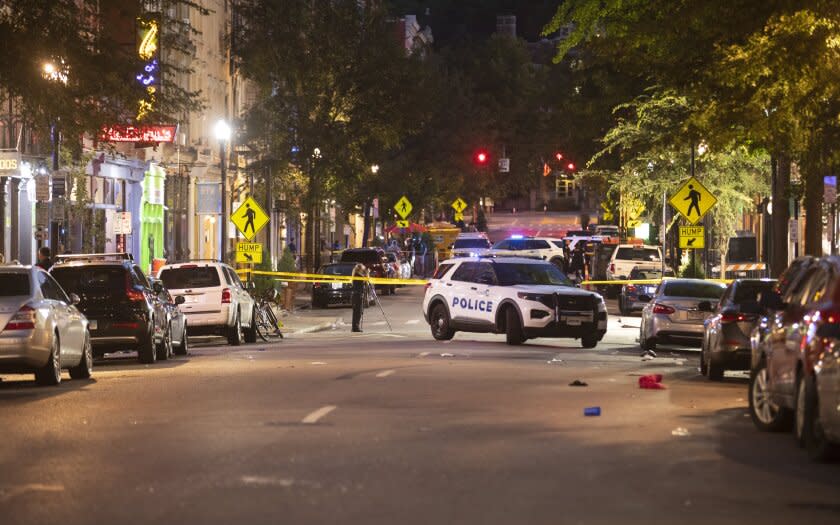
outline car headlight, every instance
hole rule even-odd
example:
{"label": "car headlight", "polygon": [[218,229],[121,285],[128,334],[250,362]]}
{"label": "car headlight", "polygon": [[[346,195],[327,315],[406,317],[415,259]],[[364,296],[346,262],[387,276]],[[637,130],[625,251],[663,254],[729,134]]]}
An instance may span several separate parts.
{"label": "car headlight", "polygon": [[521,299],[533,301],[540,302],[546,297],[544,294],[530,293],[524,292],[520,292],[516,295]]}

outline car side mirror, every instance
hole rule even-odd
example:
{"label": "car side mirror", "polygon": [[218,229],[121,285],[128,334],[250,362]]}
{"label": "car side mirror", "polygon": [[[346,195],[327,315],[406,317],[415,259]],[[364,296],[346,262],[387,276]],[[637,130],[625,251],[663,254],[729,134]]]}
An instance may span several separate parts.
{"label": "car side mirror", "polygon": [[652,299],[652,297],[648,295],[641,295],[637,297],[640,302],[650,302]]}
{"label": "car side mirror", "polygon": [[185,297],[181,295],[179,295],[175,297],[175,303],[176,305],[180,305],[185,303]]}
{"label": "car side mirror", "polygon": [[707,312],[711,312],[712,310],[712,305],[710,301],[701,301],[697,306],[698,311]]}
{"label": "car side mirror", "polygon": [[80,298],[76,293],[72,293],[68,295],[70,300],[71,305],[78,305],[80,302]]}
{"label": "car side mirror", "polygon": [[158,294],[162,292],[163,290],[163,286],[161,282],[157,281],[153,282],[152,287],[153,291]]}

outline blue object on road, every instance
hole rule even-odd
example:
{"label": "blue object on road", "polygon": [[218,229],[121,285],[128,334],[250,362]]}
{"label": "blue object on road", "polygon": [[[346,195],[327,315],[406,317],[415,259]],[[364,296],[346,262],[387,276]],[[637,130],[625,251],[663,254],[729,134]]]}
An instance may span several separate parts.
{"label": "blue object on road", "polygon": [[584,416],[599,416],[601,415],[601,411],[600,407],[596,406],[597,407],[586,407],[584,410]]}

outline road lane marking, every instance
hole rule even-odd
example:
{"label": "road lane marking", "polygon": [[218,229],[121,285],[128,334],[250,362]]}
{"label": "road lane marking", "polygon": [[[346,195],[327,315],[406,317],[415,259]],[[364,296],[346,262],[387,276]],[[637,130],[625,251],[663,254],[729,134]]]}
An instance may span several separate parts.
{"label": "road lane marking", "polygon": [[377,379],[378,378],[384,378],[389,376],[395,373],[395,370],[386,370],[376,374]]}
{"label": "road lane marking", "polygon": [[369,323],[370,326],[382,326],[386,324],[386,321],[377,321]]}
{"label": "road lane marking", "polygon": [[322,418],[337,408],[337,406],[331,405],[327,405],[316,410],[306,416],[302,421],[303,424],[313,424],[318,422]]}
{"label": "road lane marking", "polygon": [[419,357],[425,357],[431,354],[429,353],[431,352],[423,352],[419,354]]}
{"label": "road lane marking", "polygon": [[19,495],[31,492],[63,492],[65,489],[64,485],[58,484],[50,484],[32,483],[23,485],[8,487],[9,488],[0,487],[0,502],[9,500]]}
{"label": "road lane marking", "polygon": [[407,320],[406,323],[408,325],[412,325],[419,324],[420,320],[417,319]]}
{"label": "road lane marking", "polygon": [[326,362],[317,361],[313,362],[312,362],[309,364],[317,366],[321,365],[325,365],[327,364]]}

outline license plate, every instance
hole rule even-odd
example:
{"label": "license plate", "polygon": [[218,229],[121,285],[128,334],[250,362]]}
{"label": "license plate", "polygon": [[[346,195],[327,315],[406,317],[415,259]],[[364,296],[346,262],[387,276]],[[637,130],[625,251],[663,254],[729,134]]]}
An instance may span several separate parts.
{"label": "license plate", "polygon": [[331,288],[334,289],[340,289],[343,287],[343,283],[339,282],[335,282],[331,283]]}
{"label": "license plate", "polygon": [[565,321],[566,324],[570,326],[580,326],[582,321],[579,319],[571,318],[567,318]]}
{"label": "license plate", "polygon": [[92,330],[97,330],[98,328],[98,324],[97,320],[89,320],[89,329]]}
{"label": "license plate", "polygon": [[691,320],[701,320],[705,319],[706,313],[704,312],[697,312],[691,311],[689,312],[688,313],[688,319]]}

